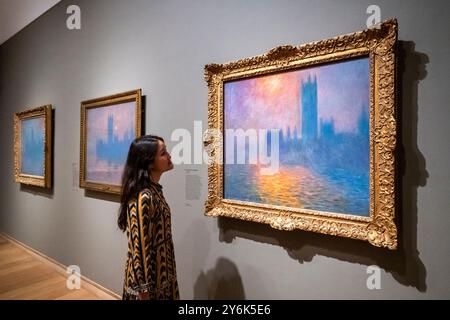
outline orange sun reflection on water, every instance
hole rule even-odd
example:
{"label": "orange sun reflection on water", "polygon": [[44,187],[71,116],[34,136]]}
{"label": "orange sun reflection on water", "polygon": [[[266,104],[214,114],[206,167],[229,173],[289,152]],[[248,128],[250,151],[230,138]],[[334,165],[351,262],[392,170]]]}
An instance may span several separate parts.
{"label": "orange sun reflection on water", "polygon": [[[296,207],[302,207],[302,205],[298,198],[298,189],[301,187],[297,180],[298,180],[285,171],[279,170],[278,172],[272,175],[263,175],[259,173],[257,178],[259,195],[263,203],[273,204]],[[260,170],[256,171],[260,173]]]}
{"label": "orange sun reflection on water", "polygon": [[[307,168],[299,166],[287,167],[279,167],[278,172],[272,175],[262,175],[258,169],[256,173],[257,190],[262,201],[262,203],[301,208],[305,207],[305,204],[313,201],[317,201],[324,195],[331,200],[337,195],[330,194],[330,189],[324,179],[317,175]],[[342,199],[335,199],[339,202]]]}

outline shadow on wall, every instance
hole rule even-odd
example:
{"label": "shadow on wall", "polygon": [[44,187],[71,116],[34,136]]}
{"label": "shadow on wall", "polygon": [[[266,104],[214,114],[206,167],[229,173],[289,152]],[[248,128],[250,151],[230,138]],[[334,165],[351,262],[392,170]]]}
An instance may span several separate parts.
{"label": "shadow on wall", "polygon": [[207,299],[230,300],[230,299],[237,300],[241,300],[246,299],[241,277],[235,264],[226,258],[221,257],[217,261],[215,268],[208,271],[207,273],[201,272],[196,281],[194,287],[194,299]]}
{"label": "shadow on wall", "polygon": [[38,196],[45,197],[49,199],[53,199],[54,196],[53,192],[53,188],[49,189],[44,188],[36,186],[28,185],[24,184],[20,184],[20,190],[21,192],[25,192]]}
{"label": "shadow on wall", "polygon": [[426,77],[426,65],[429,61],[428,56],[422,53],[416,52],[414,42],[408,41],[399,41],[398,56],[399,65],[398,72],[400,84],[398,90],[399,112],[398,117],[399,127],[397,174],[397,200],[398,206],[397,211],[399,235],[398,250],[394,251],[375,247],[366,242],[301,231],[286,232],[273,229],[267,225],[220,217],[218,223],[220,230],[220,242],[232,242],[235,237],[250,239],[258,242],[271,244],[283,247],[287,251],[288,255],[300,263],[309,262],[316,255],[326,256],[345,261],[366,265],[377,265],[393,275],[398,282],[406,286],[412,286],[423,292],[427,291],[425,267],[419,257],[417,246],[417,190],[419,186],[425,186],[428,175],[425,165],[425,160],[417,145],[418,83]]}
{"label": "shadow on wall", "polygon": [[90,198],[107,201],[112,202],[120,203],[120,195],[97,191],[93,190],[89,190],[85,189],[84,192],[84,196],[88,198]]}

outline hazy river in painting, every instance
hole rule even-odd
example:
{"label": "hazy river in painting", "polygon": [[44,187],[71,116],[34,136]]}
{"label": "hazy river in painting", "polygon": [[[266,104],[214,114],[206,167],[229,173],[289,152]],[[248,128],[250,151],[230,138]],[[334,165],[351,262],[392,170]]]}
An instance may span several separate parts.
{"label": "hazy river in painting", "polygon": [[88,181],[92,181],[98,183],[102,183],[114,185],[121,185],[121,179],[123,171],[124,165],[122,164],[110,163],[112,162],[97,159],[94,155],[90,157],[87,162],[86,179]]}
{"label": "hazy river in painting", "polygon": [[321,211],[351,214],[361,216],[369,216],[369,178],[368,174],[360,175],[339,169],[327,172],[318,172],[310,168],[300,165],[281,165],[278,172],[273,175],[261,175],[259,167],[255,165],[245,165],[227,164],[225,168],[224,177],[225,183],[224,198],[267,204],[280,205]]}

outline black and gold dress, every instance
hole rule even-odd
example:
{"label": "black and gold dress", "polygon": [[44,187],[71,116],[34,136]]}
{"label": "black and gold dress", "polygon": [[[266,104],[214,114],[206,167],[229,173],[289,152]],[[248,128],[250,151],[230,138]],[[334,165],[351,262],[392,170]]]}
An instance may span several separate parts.
{"label": "black and gold dress", "polygon": [[158,183],[151,182],[150,187],[140,192],[137,199],[128,202],[127,219],[128,255],[126,264],[123,296],[123,300],[134,300],[138,298],[138,293],[147,291],[151,299],[179,299],[179,295],[171,227],[171,216],[170,209],[162,193],[162,186]]}

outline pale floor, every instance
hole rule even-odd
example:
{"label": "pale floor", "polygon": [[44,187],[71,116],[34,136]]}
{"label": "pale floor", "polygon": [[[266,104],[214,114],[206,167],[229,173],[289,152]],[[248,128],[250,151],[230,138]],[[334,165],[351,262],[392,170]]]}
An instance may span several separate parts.
{"label": "pale floor", "polygon": [[4,238],[0,235],[0,300],[66,300],[87,300],[114,299],[114,297],[103,294],[100,295],[89,288],[83,288],[83,281],[80,289],[69,290],[66,286],[66,282],[67,278],[50,265],[41,261],[36,257],[29,253],[24,249]]}

